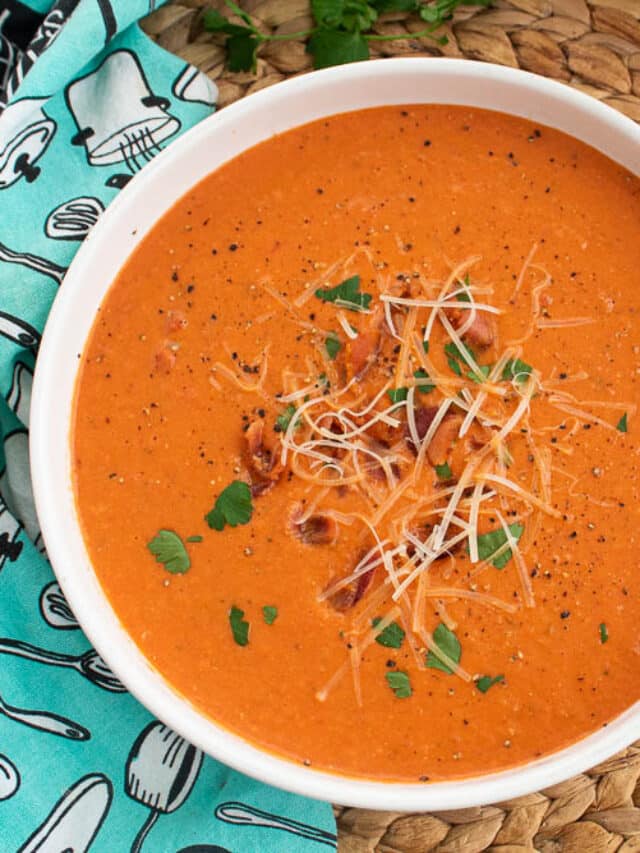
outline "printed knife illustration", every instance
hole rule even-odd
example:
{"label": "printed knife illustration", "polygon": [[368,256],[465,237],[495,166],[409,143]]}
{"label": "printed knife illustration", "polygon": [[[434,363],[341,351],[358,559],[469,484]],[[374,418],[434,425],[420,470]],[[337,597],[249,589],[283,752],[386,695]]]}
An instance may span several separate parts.
{"label": "printed knife illustration", "polygon": [[12,250],[4,244],[0,242],[0,261],[21,265],[41,274],[51,277],[58,285],[61,283],[66,272],[67,268],[60,266],[49,260],[39,256],[28,253],[23,253]]}
{"label": "printed knife illustration", "polygon": [[0,695],[0,714],[4,714],[8,719],[48,733],[79,741],[90,740],[91,734],[87,729],[67,718],[50,712],[21,709],[7,704]]}
{"label": "printed knife illustration", "polygon": [[111,692],[127,692],[123,684],[118,680],[95,650],[90,649],[80,655],[75,656],[42,649],[27,643],[17,640],[4,638],[0,640],[0,653],[12,655],[49,665],[74,669],[95,685]]}
{"label": "printed knife illustration", "polygon": [[262,827],[281,830],[315,842],[329,846],[335,849],[337,844],[337,839],[336,835],[304,823],[267,812],[239,802],[226,802],[216,806],[215,815],[221,821],[238,825],[246,825],[252,827]]}

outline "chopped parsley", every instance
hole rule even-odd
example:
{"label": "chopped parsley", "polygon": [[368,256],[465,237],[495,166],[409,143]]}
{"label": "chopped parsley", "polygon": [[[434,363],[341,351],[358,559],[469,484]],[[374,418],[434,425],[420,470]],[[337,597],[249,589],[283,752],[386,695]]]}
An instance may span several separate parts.
{"label": "chopped parsley", "polygon": [[456,298],[458,302],[462,302],[471,303],[471,297],[469,292],[467,292],[470,285],[470,281],[468,273],[462,281],[462,285],[465,289],[464,291],[458,294]]}
{"label": "chopped parsley", "polygon": [[[461,364],[466,365],[467,363],[462,352],[455,343],[451,341],[445,345],[444,350],[447,357],[447,363],[451,370],[458,376],[462,376],[462,369]],[[469,357],[473,358],[473,353],[467,345],[461,344]]]}
{"label": "chopped parsley", "polygon": [[391,389],[387,390],[387,395],[393,404],[398,403],[406,401],[408,394],[408,389],[405,387],[399,387],[401,388]]}
{"label": "chopped parsley", "polygon": [[[458,664],[461,657],[461,645],[456,635],[446,627],[445,623],[440,623],[434,632],[433,637],[435,643],[439,650],[449,657],[454,663]],[[453,674],[453,671],[444,663],[430,650],[427,655],[426,662],[428,667],[437,669],[449,674]]]}
{"label": "chopped parsley", "polygon": [[[405,637],[405,631],[395,622],[391,622],[375,637],[375,641],[382,646],[389,648],[399,649],[401,646]],[[372,625],[375,629],[382,620],[381,617],[377,617],[372,620]]]}
{"label": "chopped parsley", "polygon": [[505,678],[503,674],[493,677],[486,675],[478,678],[475,684],[478,690],[484,694],[493,686],[498,683],[503,682]]}
{"label": "chopped parsley", "polygon": [[368,310],[372,297],[370,294],[360,292],[360,276],[356,275],[349,278],[332,288],[320,288],[315,291],[315,296],[325,302],[329,302],[334,303],[349,310],[356,311]]}
{"label": "chopped parsley", "polygon": [[[481,535],[477,536],[478,548],[478,552],[480,560],[491,560],[496,568],[503,569],[512,557],[512,552],[510,547],[501,553],[493,560],[492,555],[507,543],[507,536],[504,530],[501,528]],[[509,530],[516,542],[520,539],[524,531],[524,526],[518,523],[509,525]]]}
{"label": "chopped parsley", "polygon": [[429,353],[429,340],[423,340],[422,345],[424,353],[427,354]]}
{"label": "chopped parsley", "polygon": [[325,339],[324,343],[327,354],[330,360],[335,360],[342,346],[341,342],[336,334],[332,332]]}
{"label": "chopped parsley", "polygon": [[503,369],[501,377],[502,381],[510,381],[514,380],[519,384],[526,382],[533,369],[531,366],[519,359],[509,359],[506,363]]}
{"label": "chopped parsley", "polygon": [[600,623],[599,627],[600,639],[601,644],[605,644],[608,641],[609,637],[608,631],[606,623]]}
{"label": "chopped parsley", "polygon": [[250,489],[246,482],[235,480],[221,492],[216,501],[213,508],[205,517],[210,528],[220,531],[227,525],[231,527],[247,524],[251,519],[253,508]]}
{"label": "chopped parsley", "polygon": [[270,605],[262,606],[262,611],[264,620],[267,625],[272,625],[277,618],[278,614],[278,607]]}
{"label": "chopped parsley", "polygon": [[[289,404],[280,415],[277,416],[276,421],[276,432],[286,432],[297,410],[293,404]],[[299,419],[295,424],[294,428],[299,428],[300,424]]]}
{"label": "chopped parsley", "polygon": [[620,432],[627,433],[628,429],[627,420],[627,413],[625,412],[616,425],[616,429]]}
{"label": "chopped parsley", "polygon": [[452,472],[449,464],[446,462],[440,465],[434,465],[437,477],[442,480],[448,480],[452,478]]}
{"label": "chopped parsley", "polygon": [[[491,365],[483,365],[479,367],[479,372],[483,378],[483,379],[487,379],[491,371],[492,367]],[[479,384],[483,381],[482,380],[479,375],[475,372],[471,370],[467,372],[467,377],[473,381]]]}
{"label": "chopped parsley", "polygon": [[434,389],[435,385],[431,383],[429,376],[423,369],[418,369],[413,373],[415,380],[425,380],[416,383],[416,388],[419,393],[425,394],[429,393]]}
{"label": "chopped parsley", "polygon": [[157,562],[162,564],[167,571],[174,574],[184,574],[190,567],[190,559],[182,539],[174,531],[165,529],[160,529],[153,539],[147,543],[148,550],[155,556]]}
{"label": "chopped parsley", "polygon": [[238,608],[234,604],[229,611],[229,621],[234,641],[241,646],[246,646],[249,641],[249,631],[250,625],[248,621],[244,620],[244,611]]}
{"label": "chopped parsley", "polygon": [[409,677],[407,673],[403,671],[390,671],[385,674],[385,677],[389,686],[398,699],[409,698],[412,694],[412,689]]}
{"label": "chopped parsley", "polygon": [[203,541],[203,537],[200,535],[193,535],[186,538],[186,542],[189,543],[200,543]]}

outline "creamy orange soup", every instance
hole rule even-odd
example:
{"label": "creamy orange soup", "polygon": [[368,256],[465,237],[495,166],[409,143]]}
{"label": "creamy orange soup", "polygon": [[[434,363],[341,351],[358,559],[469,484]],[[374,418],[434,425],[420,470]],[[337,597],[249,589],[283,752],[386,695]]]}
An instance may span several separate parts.
{"label": "creamy orange soup", "polygon": [[347,113],[288,132],[247,151],[202,181],[164,216],[127,262],[104,301],[82,359],[72,439],[76,496],[88,550],[106,595],[135,643],[174,687],[209,717],[253,742],[305,765],[368,778],[423,781],[469,776],[518,764],[559,749],[600,728],[640,698],[640,661],[638,585],[639,463],[636,410],[640,372],[640,184],[637,178],[584,144],[553,130],[497,113],[449,106],[410,106]]}

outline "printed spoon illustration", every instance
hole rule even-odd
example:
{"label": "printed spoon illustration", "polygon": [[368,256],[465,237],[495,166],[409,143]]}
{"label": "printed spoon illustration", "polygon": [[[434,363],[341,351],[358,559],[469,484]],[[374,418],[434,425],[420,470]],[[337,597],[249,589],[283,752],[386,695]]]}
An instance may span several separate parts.
{"label": "printed spoon illustration", "polygon": [[291,819],[272,814],[239,802],[225,802],[216,807],[215,816],[222,821],[238,825],[247,825],[253,827],[262,827],[282,830],[306,839],[330,846],[335,849],[337,844],[337,839],[336,835],[304,823]]}
{"label": "printed spoon illustration", "polygon": [[16,853],[86,853],[90,847],[104,821],[112,800],[113,786],[109,779],[102,774],[97,773],[84,776],[68,789],[61,797],[45,820],[32,834]]}
{"label": "printed spoon illustration", "polygon": [[42,590],[39,601],[40,612],[44,620],[50,627],[61,630],[69,630],[78,629],[79,625],[67,602],[61,589],[58,583],[54,581],[45,586]]}
{"label": "printed spoon illustration", "polygon": [[66,272],[66,268],[60,266],[45,258],[27,253],[22,253],[12,250],[0,242],[0,261],[18,264],[26,267],[44,275],[51,277],[57,284],[61,284],[63,278]]}
{"label": "printed spoon illustration", "polygon": [[112,692],[127,692],[123,684],[118,680],[95,650],[91,649],[80,655],[75,656],[42,649],[21,641],[10,639],[0,639],[0,653],[7,654],[50,665],[74,669],[97,686]]}
{"label": "printed spoon illustration", "polygon": [[154,721],[142,731],[132,746],[127,762],[125,787],[127,795],[151,810],[136,837],[131,848],[131,853],[139,853],[149,832],[161,814],[168,814],[179,808],[189,796],[198,776],[204,754],[160,722]]}
{"label": "printed spoon illustration", "polygon": [[0,754],[0,801],[6,800],[12,797],[18,791],[20,784],[20,775],[14,764],[5,756]]}
{"label": "printed spoon illustration", "polygon": [[8,718],[14,721],[48,733],[68,738],[74,740],[90,740],[91,734],[87,729],[67,718],[50,712],[23,710],[7,704],[0,696],[0,714],[4,714]]}

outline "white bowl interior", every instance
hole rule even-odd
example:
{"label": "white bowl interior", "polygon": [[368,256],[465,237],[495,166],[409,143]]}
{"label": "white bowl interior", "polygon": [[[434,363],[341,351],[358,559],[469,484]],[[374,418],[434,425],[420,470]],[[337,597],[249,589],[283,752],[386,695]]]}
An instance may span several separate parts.
{"label": "white bowl interior", "polygon": [[31,417],[31,459],[37,508],[46,545],[59,580],[72,607],[92,642],[135,696],[154,713],[203,750],[239,770],[273,784],[320,799],[364,807],[403,810],[440,810],[488,803],[534,791],[567,778],[608,757],[640,735],[640,702],[595,734],[544,759],[518,768],[472,779],[423,785],[375,782],[327,774],[268,754],[205,718],[163,680],[133,643],[106,599],[90,563],[78,522],[71,482],[70,421],[77,368],[98,307],[122,264],[166,210],[206,174],[247,148],[275,134],[328,115],[367,107],[419,103],[446,103],[495,109],[558,128],[596,147],[634,173],[640,173],[640,129],[623,116],[568,87],[520,71],[465,61],[438,59],[391,59],[352,65],[307,75],[253,95],[203,122],[171,146],[144,169],[110,207],[77,254],[52,309],[37,362]]}

